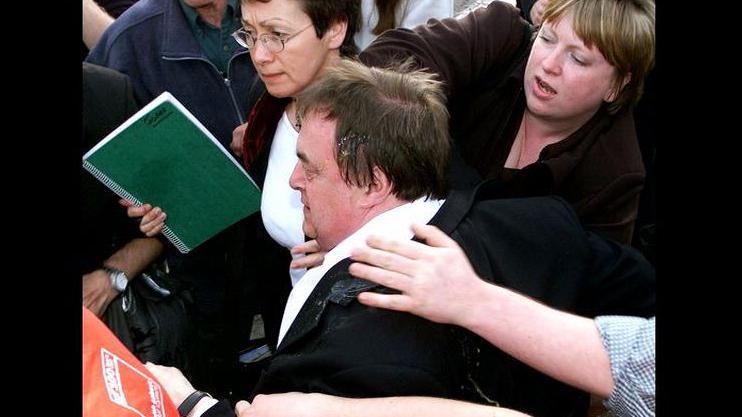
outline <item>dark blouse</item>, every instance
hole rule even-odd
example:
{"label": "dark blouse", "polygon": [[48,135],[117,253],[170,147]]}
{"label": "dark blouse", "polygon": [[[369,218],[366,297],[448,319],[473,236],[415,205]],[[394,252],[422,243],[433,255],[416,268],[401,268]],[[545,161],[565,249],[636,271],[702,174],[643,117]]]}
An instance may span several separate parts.
{"label": "dark blouse", "polygon": [[476,170],[482,178],[494,178],[508,183],[511,196],[556,195],[564,198],[573,205],[584,227],[625,243],[630,242],[645,174],[631,113],[625,109],[617,114],[610,116],[603,107],[583,126],[567,138],[544,148],[536,162],[519,170],[505,169],[504,165],[517,133],[525,107],[523,81],[526,63],[532,46],[533,28],[519,16],[518,10],[504,2],[493,2],[486,8],[481,8],[460,19],[432,20],[413,29],[397,29],[385,32],[360,54],[360,59],[369,66],[386,66],[412,56],[418,65],[439,75],[444,84],[451,116],[450,127],[452,137],[464,161]]}

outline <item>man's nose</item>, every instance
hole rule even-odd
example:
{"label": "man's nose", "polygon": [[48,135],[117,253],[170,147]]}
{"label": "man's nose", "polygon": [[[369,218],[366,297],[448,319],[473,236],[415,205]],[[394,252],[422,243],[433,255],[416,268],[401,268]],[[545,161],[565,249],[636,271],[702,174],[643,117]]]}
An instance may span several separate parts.
{"label": "man's nose", "polygon": [[303,181],[304,177],[300,162],[297,162],[293,170],[289,180],[289,184],[292,189],[299,190],[303,189]]}

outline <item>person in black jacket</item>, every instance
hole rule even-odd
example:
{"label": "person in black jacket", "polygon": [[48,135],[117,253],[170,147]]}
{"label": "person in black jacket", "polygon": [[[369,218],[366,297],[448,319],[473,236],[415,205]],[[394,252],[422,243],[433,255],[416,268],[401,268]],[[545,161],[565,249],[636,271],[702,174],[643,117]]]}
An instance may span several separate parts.
{"label": "person in black jacket", "polygon": [[[323,264],[309,270],[289,296],[279,334],[279,345],[252,394],[298,391],[358,397],[424,395],[486,402],[490,400],[518,409],[543,411],[543,415],[561,415],[580,410],[586,397],[516,361],[465,330],[431,322],[409,314],[366,307],[355,300],[359,292],[385,289],[348,273],[351,250],[362,246],[370,233],[405,239],[412,238],[411,223],[416,222],[434,224],[459,243],[480,276],[566,310],[582,314],[617,314],[650,315],[654,312],[654,272],[644,259],[633,250],[584,231],[569,204],[557,197],[503,199],[497,183],[486,182],[473,191],[453,191],[446,196],[445,173],[450,149],[446,113],[439,84],[422,72],[403,73],[369,68],[357,62],[343,60],[297,98],[303,122],[297,147],[298,162],[289,183],[301,193],[304,209],[304,232],[326,252]],[[147,365],[185,414],[195,406],[194,415],[216,416],[233,414],[228,402],[202,397],[176,369],[151,364]]]}
{"label": "person in black jacket", "polygon": [[[114,298],[123,290],[130,280],[137,276],[161,254],[164,245],[157,239],[140,236],[136,223],[130,220],[119,206],[117,196],[91,175],[85,171],[81,178],[82,204],[82,250],[81,263],[83,304],[95,314],[100,317]],[[83,96],[83,133],[80,152],[85,153],[134,113],[138,108],[133,96],[131,84],[127,76],[117,71],[93,64],[82,62]]]}

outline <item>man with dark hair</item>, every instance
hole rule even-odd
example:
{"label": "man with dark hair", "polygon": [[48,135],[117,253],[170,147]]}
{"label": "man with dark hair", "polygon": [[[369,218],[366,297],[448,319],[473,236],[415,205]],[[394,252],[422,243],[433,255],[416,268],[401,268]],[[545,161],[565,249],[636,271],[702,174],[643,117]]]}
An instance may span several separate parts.
{"label": "man with dark hair", "polygon": [[[408,314],[366,307],[355,300],[362,291],[386,291],[382,287],[349,275],[350,251],[363,245],[370,233],[398,239],[411,239],[413,223],[433,223],[460,244],[480,276],[562,308],[588,314],[652,314],[654,305],[654,274],[645,260],[632,250],[583,231],[571,207],[560,198],[497,199],[497,188],[487,184],[472,192],[453,192],[444,200],[440,199],[450,144],[447,132],[447,118],[439,83],[423,72],[402,73],[366,67],[359,63],[344,59],[298,96],[303,122],[297,146],[298,161],[289,183],[301,193],[304,210],[304,230],[326,253],[323,264],[309,270],[291,291],[281,324],[278,347],[254,393],[316,392],[358,397],[402,395],[430,395],[486,402],[500,401],[519,405],[524,398],[528,409],[535,409],[542,397],[564,394],[563,386],[536,372],[491,347],[464,330],[419,319]],[[175,369],[149,364],[149,368],[185,413],[196,403],[200,409],[210,407],[205,416],[231,414],[228,404],[202,397]],[[483,392],[478,388],[482,377],[500,381],[491,392]],[[409,169],[419,170],[411,177]]]}

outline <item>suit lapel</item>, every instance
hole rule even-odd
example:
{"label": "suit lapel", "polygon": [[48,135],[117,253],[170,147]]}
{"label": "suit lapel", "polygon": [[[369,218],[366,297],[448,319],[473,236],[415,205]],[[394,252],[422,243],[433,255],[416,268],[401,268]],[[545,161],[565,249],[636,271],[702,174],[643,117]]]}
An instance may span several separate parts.
{"label": "suit lapel", "polygon": [[328,300],[329,295],[334,284],[345,275],[350,276],[347,272],[347,268],[350,263],[350,259],[346,258],[335,265],[322,277],[312,292],[303,305],[277,349],[277,353],[279,353],[315,328],[319,322]]}

